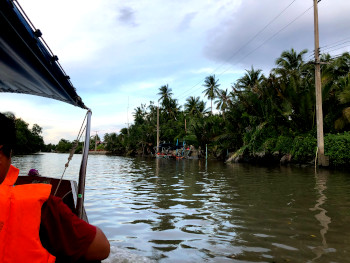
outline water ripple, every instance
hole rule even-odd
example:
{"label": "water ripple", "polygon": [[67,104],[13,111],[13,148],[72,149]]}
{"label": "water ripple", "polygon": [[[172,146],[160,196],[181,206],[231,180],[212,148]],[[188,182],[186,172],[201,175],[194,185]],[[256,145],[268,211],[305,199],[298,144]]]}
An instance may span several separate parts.
{"label": "water ripple", "polygon": [[[284,167],[267,168],[237,164],[227,165],[217,162],[204,162],[200,160],[172,160],[129,158],[110,156],[90,156],[87,172],[85,204],[90,222],[102,228],[113,246],[112,255],[106,262],[149,262],[153,260],[160,262],[342,262],[348,261],[350,238],[349,214],[350,202],[350,177],[346,173],[326,171],[315,177],[313,169]],[[60,177],[68,155],[60,154],[42,154],[33,156],[14,157],[13,161],[21,170],[22,175],[32,168],[36,168],[44,175]],[[65,178],[77,180],[80,155],[74,157]]]}

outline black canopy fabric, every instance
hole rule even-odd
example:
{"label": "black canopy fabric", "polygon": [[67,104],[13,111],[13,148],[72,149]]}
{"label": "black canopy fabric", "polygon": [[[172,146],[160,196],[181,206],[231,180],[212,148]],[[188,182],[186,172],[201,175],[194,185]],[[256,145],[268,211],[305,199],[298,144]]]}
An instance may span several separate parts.
{"label": "black canopy fabric", "polygon": [[69,79],[60,65],[57,61],[57,57],[52,54],[49,49],[40,38],[41,34],[39,30],[35,30],[24,17],[19,8],[14,4],[13,0],[0,0],[0,92],[20,93],[46,97],[58,100],[78,106],[82,108],[87,109]]}

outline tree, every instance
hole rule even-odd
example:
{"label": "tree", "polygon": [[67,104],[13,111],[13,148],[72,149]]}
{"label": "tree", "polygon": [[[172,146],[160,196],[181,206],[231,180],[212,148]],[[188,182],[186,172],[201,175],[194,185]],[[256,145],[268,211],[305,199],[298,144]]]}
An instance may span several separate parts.
{"label": "tree", "polygon": [[203,92],[208,99],[210,99],[211,103],[211,114],[213,114],[212,102],[215,97],[217,96],[218,88],[221,85],[217,83],[220,81],[215,79],[215,75],[211,75],[206,77],[203,86],[207,88],[203,91]]}
{"label": "tree", "polygon": [[252,65],[251,70],[246,70],[246,72],[244,76],[237,81],[237,86],[239,89],[248,90],[253,90],[257,91],[257,90],[261,83],[264,79],[264,77],[261,69],[255,70],[253,66]]}
{"label": "tree", "polygon": [[14,148],[14,152],[17,154],[26,154],[35,153],[41,151],[44,147],[44,143],[42,135],[41,137],[42,129],[39,125],[35,124],[34,124],[32,129],[29,129],[29,124],[20,118],[17,119],[15,119],[16,127],[16,132],[17,142],[15,147]]}
{"label": "tree", "polygon": [[172,95],[172,89],[168,87],[168,84],[162,86],[158,89],[160,90],[158,94],[156,95],[161,95],[159,101],[161,101],[163,107],[166,108],[167,108]]}
{"label": "tree", "polygon": [[262,84],[265,78],[260,69],[257,70],[256,71],[252,65],[251,70],[247,70],[243,77],[239,78],[236,84],[232,87],[234,92],[235,97],[237,98],[236,103],[241,103],[245,109],[247,114],[255,117],[251,119],[251,125],[256,125],[260,123],[264,115],[263,112],[264,105],[263,97],[264,93],[263,91]]}
{"label": "tree", "polygon": [[342,111],[342,116],[335,121],[335,127],[338,131],[344,128],[346,124],[350,123],[350,73],[348,73],[347,76],[340,78],[338,86],[339,85],[340,85],[342,90],[338,95],[339,102],[343,105],[347,105],[346,106]]}
{"label": "tree", "polygon": [[203,117],[206,112],[207,114],[207,110],[205,108],[205,102],[201,101],[199,95],[198,97],[190,96],[190,97],[186,99],[186,104],[185,102],[184,109],[185,113],[191,115],[195,117]]}
{"label": "tree", "polygon": [[171,96],[173,95],[171,91],[172,91],[172,89],[168,87],[168,84],[160,87],[158,95],[162,95],[161,96],[159,100],[160,101],[163,108],[167,113],[171,117],[175,119],[176,119],[177,112],[179,111],[179,107],[176,99],[172,99]]}
{"label": "tree", "polygon": [[304,64],[303,57],[307,52],[306,48],[299,53],[297,53],[293,48],[289,51],[283,51],[281,55],[276,61],[277,68],[273,69],[274,73],[275,73],[280,76],[282,76],[286,78],[289,78],[289,76],[293,76],[300,73]]}
{"label": "tree", "polygon": [[89,150],[95,150],[95,146],[97,147],[100,143],[101,140],[98,134],[90,136],[90,139]]}
{"label": "tree", "polygon": [[288,112],[288,117],[294,126],[294,129],[305,132],[313,128],[315,124],[314,118],[315,114],[315,93],[313,73],[313,69],[312,65],[304,63],[303,56],[308,50],[303,50],[298,54],[293,48],[289,51],[284,51],[276,61],[277,68],[276,68],[271,71],[277,76],[279,84],[277,88],[278,90],[278,95],[282,101],[281,105],[284,112]]}
{"label": "tree", "polygon": [[62,138],[59,142],[56,147],[56,151],[61,153],[65,153],[70,151],[72,149],[73,143],[68,140]]}
{"label": "tree", "polygon": [[146,108],[146,104],[141,104],[141,106],[136,108],[133,114],[134,118],[135,125],[136,124],[140,124],[140,125],[144,123],[145,121],[146,111],[145,106]]}
{"label": "tree", "polygon": [[218,90],[218,100],[214,102],[217,104],[217,109],[221,110],[221,111],[223,115],[224,120],[225,118],[225,112],[231,102],[227,89],[223,90]]}

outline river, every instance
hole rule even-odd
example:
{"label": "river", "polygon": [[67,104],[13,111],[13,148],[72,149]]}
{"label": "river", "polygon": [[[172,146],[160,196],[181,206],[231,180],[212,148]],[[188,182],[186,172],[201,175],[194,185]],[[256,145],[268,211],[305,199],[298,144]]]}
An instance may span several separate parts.
{"label": "river", "polygon": [[[113,247],[111,257],[105,262],[145,262],[149,260],[159,262],[349,262],[350,254],[350,174],[338,171],[320,170],[316,173],[313,167],[263,167],[241,164],[225,164],[221,162],[200,160],[179,160],[134,158],[99,155],[91,155],[88,161],[85,204],[90,223],[97,225],[105,232]],[[42,175],[59,178],[62,174],[68,154],[45,153],[36,155],[18,156],[13,158],[13,164],[22,170],[20,175],[24,175],[32,168],[38,169]],[[77,180],[81,156],[75,155],[63,178]]]}

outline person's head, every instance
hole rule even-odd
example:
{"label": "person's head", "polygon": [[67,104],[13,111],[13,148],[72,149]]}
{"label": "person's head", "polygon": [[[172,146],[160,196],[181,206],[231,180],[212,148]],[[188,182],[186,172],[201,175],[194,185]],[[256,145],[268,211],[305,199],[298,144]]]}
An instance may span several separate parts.
{"label": "person's head", "polygon": [[30,169],[28,173],[28,176],[40,176],[39,171],[36,169]]}
{"label": "person's head", "polygon": [[11,163],[11,154],[14,147],[16,143],[16,134],[15,123],[14,118],[7,117],[7,116],[1,113],[0,114],[0,184],[5,178]]}

